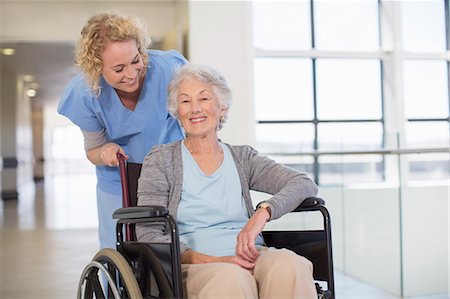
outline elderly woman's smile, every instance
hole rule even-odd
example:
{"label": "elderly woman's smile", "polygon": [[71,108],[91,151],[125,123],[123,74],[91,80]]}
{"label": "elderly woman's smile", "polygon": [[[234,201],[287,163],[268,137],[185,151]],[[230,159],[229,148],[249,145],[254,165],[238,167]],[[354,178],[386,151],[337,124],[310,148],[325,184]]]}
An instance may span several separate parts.
{"label": "elderly woman's smile", "polygon": [[224,112],[221,108],[218,100],[214,92],[210,86],[194,78],[183,80],[180,85],[178,95],[178,116],[180,121],[188,136],[198,136],[215,135],[219,125],[219,121],[220,117],[223,117]]}
{"label": "elderly woman's smile", "polygon": [[196,123],[201,122],[207,119],[205,118],[207,117],[194,117],[190,119],[192,121],[190,122]]}

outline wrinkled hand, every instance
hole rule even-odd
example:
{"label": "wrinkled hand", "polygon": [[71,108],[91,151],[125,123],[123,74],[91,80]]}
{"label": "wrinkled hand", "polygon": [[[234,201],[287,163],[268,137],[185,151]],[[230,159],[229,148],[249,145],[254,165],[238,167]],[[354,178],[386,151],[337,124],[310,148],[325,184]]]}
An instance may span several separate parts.
{"label": "wrinkled hand", "polygon": [[253,273],[253,269],[255,264],[242,259],[236,256],[213,256],[205,254],[189,249],[181,255],[181,262],[184,264],[194,264],[217,263],[230,263],[235,264]]}
{"label": "wrinkled hand", "polygon": [[222,256],[224,257],[219,257],[219,261],[222,262],[235,264],[253,273],[253,270],[255,266],[255,264],[254,262],[250,262],[246,260],[240,258],[236,256]]}
{"label": "wrinkled hand", "polygon": [[262,231],[270,216],[266,209],[258,209],[255,213],[249,220],[237,237],[236,250],[236,254],[237,258],[244,260],[250,263],[254,263],[259,256],[259,252],[256,248],[255,242],[257,237]]}
{"label": "wrinkled hand", "polygon": [[101,147],[100,156],[101,161],[107,166],[112,167],[116,167],[120,164],[117,157],[117,153],[121,153],[127,159],[129,158],[125,153],[122,147],[114,143],[107,143]]}

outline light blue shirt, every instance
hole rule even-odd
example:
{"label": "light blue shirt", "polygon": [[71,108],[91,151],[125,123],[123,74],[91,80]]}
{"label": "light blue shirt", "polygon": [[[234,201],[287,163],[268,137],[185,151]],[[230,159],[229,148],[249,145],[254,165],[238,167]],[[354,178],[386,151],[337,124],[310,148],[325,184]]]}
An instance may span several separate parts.
{"label": "light blue shirt", "polygon": [[[236,237],[248,221],[249,217],[244,201],[238,173],[229,149],[224,144],[220,143],[224,153],[224,158],[220,167],[211,175],[205,175],[183,143],[182,144],[183,178],[183,184],[180,203],[177,212],[177,220],[181,241],[185,243],[193,250],[213,256],[235,256]],[[263,245],[263,240],[260,236],[257,240],[258,245]]]}
{"label": "light blue shirt", "polygon": [[[94,96],[87,85],[83,73],[76,76],[66,87],[58,107],[58,112],[67,117],[83,131],[94,132],[105,130],[108,142],[113,142],[121,146],[132,162],[142,163],[145,156],[155,144],[169,143],[183,138],[183,133],[177,121],[169,115],[167,108],[167,87],[172,77],[174,69],[180,65],[187,63],[186,59],[176,51],[170,51],[148,50],[149,61],[145,78],[136,108],[132,111],[123,106],[115,90],[101,77],[101,93],[99,97]],[[121,194],[120,175],[117,167],[97,166],[98,187],[105,192],[115,194]]]}

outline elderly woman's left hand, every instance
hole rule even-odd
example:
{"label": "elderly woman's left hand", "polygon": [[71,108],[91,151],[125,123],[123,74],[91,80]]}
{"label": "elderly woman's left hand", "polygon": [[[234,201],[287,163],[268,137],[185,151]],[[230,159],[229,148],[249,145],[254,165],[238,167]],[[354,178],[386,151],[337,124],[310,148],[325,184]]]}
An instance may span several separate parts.
{"label": "elderly woman's left hand", "polygon": [[255,242],[257,237],[262,231],[270,216],[266,209],[258,209],[255,213],[250,219],[238,235],[237,239],[236,248],[236,256],[252,263],[256,261],[259,256],[259,252],[256,247]]}

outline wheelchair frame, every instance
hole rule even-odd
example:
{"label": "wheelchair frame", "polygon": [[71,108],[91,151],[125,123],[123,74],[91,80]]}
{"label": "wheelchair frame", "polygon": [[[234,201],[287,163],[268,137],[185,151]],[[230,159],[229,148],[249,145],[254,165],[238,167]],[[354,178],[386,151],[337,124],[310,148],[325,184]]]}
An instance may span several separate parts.
{"label": "wheelchair frame", "polygon": [[[123,156],[118,154],[121,173],[123,207],[114,212],[113,218],[118,220],[116,228],[116,251],[112,249],[102,249],[85,268],[80,279],[77,298],[105,298],[106,291],[108,298],[131,298],[135,299],[148,298],[183,298],[181,263],[179,248],[179,235],[177,226],[175,221],[166,208],[159,206],[136,206],[137,196],[137,181],[140,172],[141,164],[127,162]],[[289,249],[309,259],[314,264],[314,280],[319,281],[327,282],[327,289],[323,290],[321,284],[315,283],[319,298],[335,298],[331,235],[331,223],[329,213],[324,204],[324,200],[320,198],[307,198],[293,212],[306,212],[317,211],[321,212],[323,219],[323,230],[277,231],[263,231],[263,236],[267,246]],[[144,243],[136,242],[134,228],[136,223],[145,222],[165,222],[170,230],[172,243]],[[98,272],[104,273],[108,287],[103,290],[99,282]],[[152,297],[152,278],[155,282],[159,292],[158,297]],[[169,258],[172,262],[165,262],[161,257]]]}

